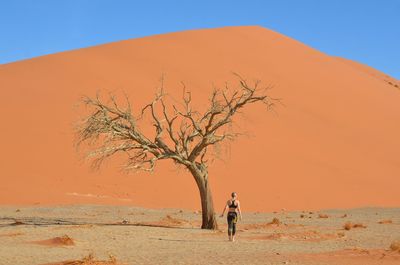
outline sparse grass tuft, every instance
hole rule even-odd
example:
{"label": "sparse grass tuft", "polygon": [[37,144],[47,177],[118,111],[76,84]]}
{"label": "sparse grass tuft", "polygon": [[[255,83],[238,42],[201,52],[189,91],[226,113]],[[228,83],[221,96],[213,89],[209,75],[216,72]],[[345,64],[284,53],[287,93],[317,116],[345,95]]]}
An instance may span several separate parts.
{"label": "sparse grass tuft", "polygon": [[69,261],[61,263],[59,264],[66,265],[118,265],[121,263],[118,263],[116,257],[110,254],[109,256],[109,260],[107,261],[96,260],[93,254],[92,253],[87,256],[83,258],[80,260]]}
{"label": "sparse grass tuft", "polygon": [[346,249],[348,250],[356,252],[363,254],[368,254],[371,252],[368,250],[363,248],[357,247],[352,248]]}
{"label": "sparse grass tuft", "polygon": [[74,242],[72,238],[71,238],[67,235],[63,235],[62,237],[58,237],[53,240],[57,243],[59,243],[63,245],[74,245]]}

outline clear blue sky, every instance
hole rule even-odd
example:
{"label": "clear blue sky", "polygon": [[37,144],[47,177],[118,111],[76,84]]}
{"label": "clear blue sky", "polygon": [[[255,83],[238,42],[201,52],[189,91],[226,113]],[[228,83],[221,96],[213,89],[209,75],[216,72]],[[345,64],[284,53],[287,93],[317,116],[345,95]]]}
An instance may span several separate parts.
{"label": "clear blue sky", "polygon": [[53,53],[115,41],[146,36],[155,34],[194,29],[238,25],[260,25],[287,35],[328,54],[345,57],[365,63],[400,79],[400,0],[240,0],[212,0],[180,0],[149,1],[130,0],[0,0],[0,64]]}

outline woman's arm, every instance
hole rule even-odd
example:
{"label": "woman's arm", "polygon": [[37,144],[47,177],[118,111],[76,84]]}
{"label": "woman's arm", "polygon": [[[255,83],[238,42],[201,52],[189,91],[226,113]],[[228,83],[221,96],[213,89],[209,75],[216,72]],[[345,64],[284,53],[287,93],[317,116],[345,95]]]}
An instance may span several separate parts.
{"label": "woman's arm", "polygon": [[238,203],[238,207],[237,207],[240,218],[241,221],[242,219],[242,214],[239,200]]}
{"label": "woman's arm", "polygon": [[227,202],[220,217],[223,217],[225,212],[226,211],[228,207],[228,203]]}

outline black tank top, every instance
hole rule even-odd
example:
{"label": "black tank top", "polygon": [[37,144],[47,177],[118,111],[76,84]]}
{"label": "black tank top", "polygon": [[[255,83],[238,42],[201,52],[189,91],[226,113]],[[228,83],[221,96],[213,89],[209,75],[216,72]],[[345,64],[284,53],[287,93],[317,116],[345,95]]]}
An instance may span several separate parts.
{"label": "black tank top", "polygon": [[229,204],[229,208],[235,208],[236,210],[237,206],[236,204],[235,206],[235,200],[232,200],[230,206]]}

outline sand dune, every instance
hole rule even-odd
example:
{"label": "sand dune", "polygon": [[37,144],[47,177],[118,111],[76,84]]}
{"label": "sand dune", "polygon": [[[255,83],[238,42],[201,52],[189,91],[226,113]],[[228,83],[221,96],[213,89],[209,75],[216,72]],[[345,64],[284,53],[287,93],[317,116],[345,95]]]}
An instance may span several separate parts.
{"label": "sand dune", "polygon": [[88,165],[80,161],[73,145],[72,125],[82,113],[77,104],[81,95],[93,95],[99,88],[118,92],[126,91],[137,109],[151,99],[163,73],[167,91],[178,97],[181,92],[181,80],[191,90],[197,106],[203,106],[213,86],[224,86],[226,81],[233,85],[235,81],[232,70],[249,79],[261,79],[265,85],[274,84],[271,95],[282,98],[285,106],[277,109],[277,116],[264,110],[259,106],[251,106],[237,124],[250,135],[233,143],[224,161],[216,161],[210,168],[210,177],[217,207],[224,202],[232,190],[238,191],[244,210],[265,211],[280,209],[342,208],[372,205],[383,206],[400,206],[398,190],[400,182],[400,90],[393,85],[396,81],[373,69],[342,59],[329,56],[290,38],[261,27],[227,27],[216,29],[189,31],[129,40],[45,56],[0,66],[0,109],[2,116],[0,144],[2,151],[0,155],[0,204],[64,204],[68,203],[125,204],[155,207],[199,208],[199,196],[194,182],[187,172],[175,169],[172,163],[161,163],[154,174],[140,173],[128,175],[118,172],[118,161],[111,162],[100,172],[91,172]]}

